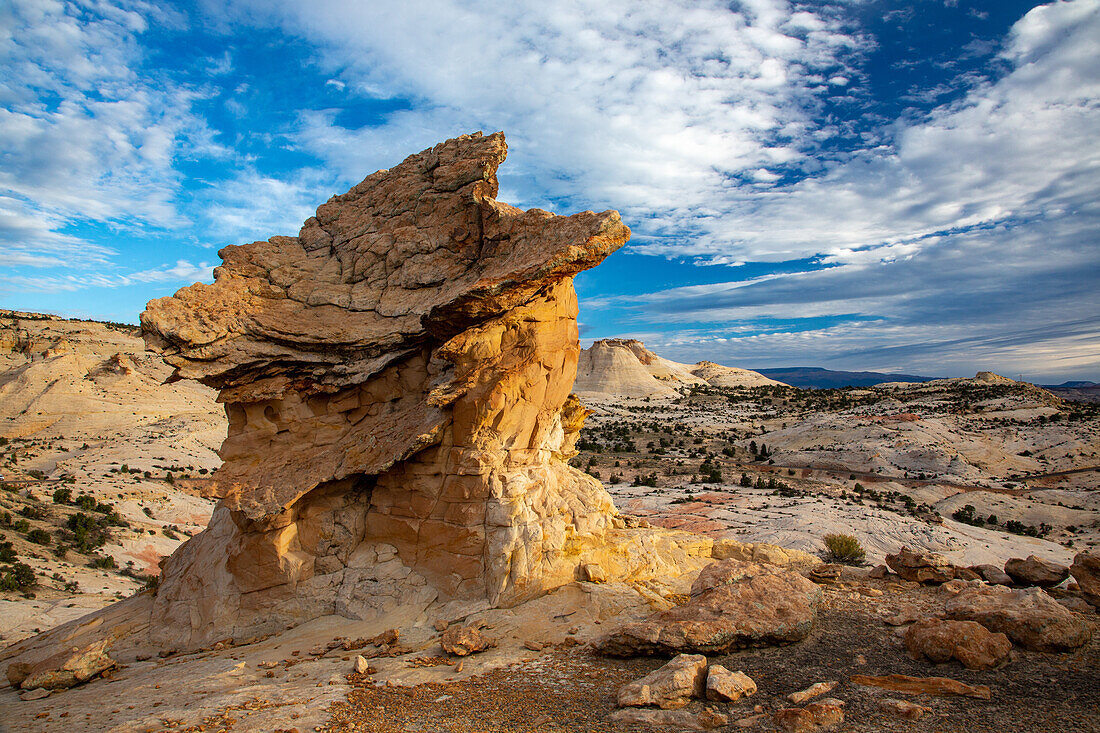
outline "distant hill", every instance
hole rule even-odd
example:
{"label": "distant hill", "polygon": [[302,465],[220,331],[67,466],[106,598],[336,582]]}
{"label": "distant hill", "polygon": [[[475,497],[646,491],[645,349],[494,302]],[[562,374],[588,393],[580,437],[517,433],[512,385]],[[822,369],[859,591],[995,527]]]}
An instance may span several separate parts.
{"label": "distant hill", "polygon": [[796,367],[792,368],[758,369],[755,371],[768,377],[796,387],[822,389],[827,388],[860,387],[870,386],[885,382],[925,382],[932,381],[938,377],[932,377],[894,373],[837,371],[814,367]]}
{"label": "distant hill", "polygon": [[701,385],[727,387],[777,385],[781,383],[754,372],[704,361],[693,364],[682,364],[663,358],[648,350],[641,341],[630,339],[606,339],[596,341],[580,354],[574,392],[583,397],[655,397],[674,398],[680,396],[679,388]]}

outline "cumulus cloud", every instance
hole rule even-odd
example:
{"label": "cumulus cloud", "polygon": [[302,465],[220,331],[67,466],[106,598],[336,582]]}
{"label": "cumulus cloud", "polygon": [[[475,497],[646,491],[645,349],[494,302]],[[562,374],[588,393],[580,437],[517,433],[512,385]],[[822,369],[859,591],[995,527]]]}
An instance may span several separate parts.
{"label": "cumulus cloud", "polygon": [[415,1],[385,8],[352,0],[322,0],[307,7],[295,2],[243,2],[229,5],[248,18],[262,17],[322,47],[331,66],[350,87],[379,97],[396,96],[414,99],[413,108],[392,114],[383,125],[346,131],[325,111],[303,115],[299,144],[354,178],[388,162],[381,155],[420,149],[446,137],[476,129],[506,129],[514,152],[501,184],[506,194],[530,206],[551,202],[616,207],[637,218],[667,215],[667,227],[715,209],[734,186],[732,177],[788,163],[805,155],[806,131],[815,127],[814,112],[829,77],[848,70],[848,59],[863,43],[829,16],[795,11],[783,0],[758,0],[736,4],[675,0],[653,3],[613,0],[597,3]]}

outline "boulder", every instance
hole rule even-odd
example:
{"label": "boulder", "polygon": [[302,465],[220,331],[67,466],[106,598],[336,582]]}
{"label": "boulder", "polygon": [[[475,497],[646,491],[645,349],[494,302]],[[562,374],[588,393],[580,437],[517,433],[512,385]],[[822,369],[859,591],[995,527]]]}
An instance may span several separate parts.
{"label": "boulder", "polygon": [[613,656],[631,656],[644,654],[723,653],[740,648],[790,643],[804,639],[812,629],[822,592],[819,587],[795,572],[771,566],[732,560],[717,561],[703,569],[692,586],[690,599],[683,605],[659,612],[644,621],[628,623],[600,640],[596,646],[600,652]]}
{"label": "boulder", "polygon": [[692,698],[704,698],[706,693],[707,660],[704,655],[680,654],[661,667],[642,678],[621,687],[618,692],[617,703],[620,707],[639,707],[652,706],[664,709],[674,709],[686,706]]}
{"label": "boulder", "polygon": [[1031,555],[1025,559],[1013,558],[1007,561],[1004,568],[1005,573],[1013,579],[1018,585],[1029,586],[1053,587],[1064,581],[1069,575],[1069,567]]}
{"label": "boulder", "polygon": [[1010,659],[1012,644],[1005,634],[991,632],[982,625],[972,621],[941,620],[932,618],[920,621],[907,628],[904,640],[906,648],[914,659],[926,658],[935,663],[943,663],[955,658],[968,669],[987,670],[1001,666]]}
{"label": "boulder", "polygon": [[1100,608],[1100,555],[1086,551],[1077,554],[1069,570],[1076,581],[1085,600],[1095,607]]}
{"label": "boulder", "polygon": [[773,715],[773,719],[777,726],[787,733],[823,733],[834,730],[844,722],[844,715],[841,706],[834,703],[824,702],[810,704],[802,708],[782,708]]}
{"label": "boulder", "polygon": [[102,640],[83,647],[71,647],[60,649],[50,656],[34,663],[16,662],[8,665],[7,678],[12,687],[28,690],[39,688],[53,690],[69,688],[88,680],[115,666],[115,661],[106,653],[113,640]]}
{"label": "boulder", "polygon": [[983,565],[972,566],[968,569],[978,574],[985,581],[992,584],[1009,586],[1013,584],[1013,580],[1003,569],[991,564],[981,564]]}
{"label": "boulder", "polygon": [[942,583],[956,578],[956,568],[944,557],[936,553],[920,550],[914,551],[905,546],[896,554],[887,554],[885,558],[887,565],[903,579],[923,583]]}
{"label": "boulder", "polygon": [[481,633],[479,627],[472,625],[465,626],[451,625],[443,633],[441,640],[442,649],[447,653],[458,656],[465,656],[481,652],[492,647],[496,646],[496,640]]}
{"label": "boulder", "polygon": [[726,702],[736,701],[743,697],[751,696],[757,692],[757,684],[742,671],[734,672],[719,664],[712,664],[707,671],[705,694],[706,699],[713,701]]}
{"label": "boulder", "polygon": [[1068,651],[1086,644],[1091,637],[1091,627],[1088,622],[1072,613],[1039,588],[1011,589],[1001,586],[986,586],[964,590],[946,602],[945,611],[950,619],[975,621],[991,631],[1005,634],[1012,641],[1026,648],[1039,651]]}
{"label": "boulder", "polygon": [[637,708],[624,708],[613,712],[607,717],[610,721],[632,725],[642,725],[665,731],[706,731],[721,728],[728,724],[728,716],[709,709],[696,712],[683,709],[672,710]]}

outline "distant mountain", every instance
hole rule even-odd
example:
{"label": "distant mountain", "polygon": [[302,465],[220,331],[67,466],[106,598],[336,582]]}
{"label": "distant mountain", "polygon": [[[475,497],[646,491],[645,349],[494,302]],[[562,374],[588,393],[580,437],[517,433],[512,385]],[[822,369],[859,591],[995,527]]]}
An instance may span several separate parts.
{"label": "distant mountain", "polygon": [[1100,402],[1100,384],[1088,381],[1068,381],[1059,385],[1041,385],[1050,392],[1065,400],[1084,402]]}
{"label": "distant mountain", "polygon": [[796,387],[821,389],[825,388],[864,387],[886,382],[927,382],[938,378],[932,377],[893,373],[837,371],[814,367],[796,367],[792,368],[758,369],[755,371],[768,377]]}

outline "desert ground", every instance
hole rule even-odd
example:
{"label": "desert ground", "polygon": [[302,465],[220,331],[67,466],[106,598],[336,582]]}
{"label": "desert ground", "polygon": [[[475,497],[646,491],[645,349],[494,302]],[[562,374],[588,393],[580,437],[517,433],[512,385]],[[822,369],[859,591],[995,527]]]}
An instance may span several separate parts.
{"label": "desert ground", "polygon": [[[1065,565],[1100,541],[1100,410],[1087,403],[1064,402],[1037,388],[988,374],[974,379],[809,392],[777,384],[681,382],[666,377],[659,395],[637,396],[651,386],[628,386],[628,396],[590,390],[581,396],[590,413],[571,463],[602,480],[631,521],[696,532],[712,540],[801,551],[827,562],[824,536],[843,532],[859,538],[867,557],[819,579],[824,597],[811,634],[800,643],[711,654],[708,661],[747,673],[760,691],[733,702],[693,701],[657,729],[778,730],[773,714],[789,705],[786,696],[820,682],[836,682],[827,699],[843,703],[846,731],[987,731],[1015,730],[1100,731],[1099,639],[1059,654],[1014,647],[1011,662],[997,669],[969,670],[954,662],[936,665],[907,655],[897,617],[939,616],[960,586],[922,584],[872,570],[903,546],[940,553],[956,566],[996,565],[1031,555]],[[10,687],[0,692],[3,730],[202,731],[628,731],[649,729],[636,721],[611,718],[620,687],[662,666],[663,657],[610,658],[593,647],[610,628],[684,603],[694,574],[634,588],[579,581],[513,609],[457,608],[450,618],[432,617],[425,608],[399,608],[368,622],[326,616],[270,638],[229,640],[187,655],[173,652],[120,664],[101,680],[25,701]],[[205,526],[214,502],[202,497],[204,481],[216,467],[226,421],[212,391],[189,383],[163,385],[167,370],[144,351],[136,333],[123,327],[6,315],[7,371],[0,375],[4,536],[16,560],[33,568],[35,585],[0,596],[3,644],[12,643],[125,597],[139,597],[157,576],[159,560]],[[852,681],[853,675],[942,676],[991,689],[991,697],[905,695]],[[496,646],[466,658],[441,650],[442,629],[458,624],[480,627]],[[1082,623],[1094,628],[1097,614],[1067,582],[1048,591]],[[919,720],[898,711],[920,706]]]}

